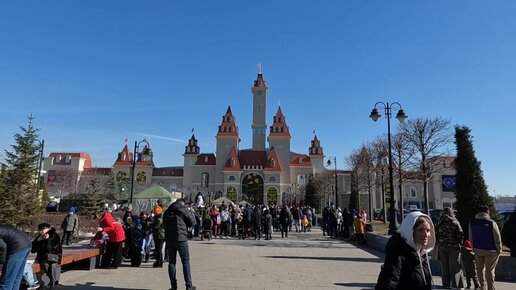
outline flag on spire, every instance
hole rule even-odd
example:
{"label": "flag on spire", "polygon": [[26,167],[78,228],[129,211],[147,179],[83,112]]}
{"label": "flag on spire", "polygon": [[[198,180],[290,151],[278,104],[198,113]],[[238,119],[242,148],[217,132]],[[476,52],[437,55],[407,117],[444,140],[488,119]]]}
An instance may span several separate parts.
{"label": "flag on spire", "polygon": [[194,133],[194,128],[193,129],[192,127],[191,132]]}
{"label": "flag on spire", "polygon": [[258,68],[260,75],[262,72],[262,63],[260,62],[257,63],[257,68]]}
{"label": "flag on spire", "polygon": [[314,128],[313,132],[314,136],[316,134],[316,130]]}

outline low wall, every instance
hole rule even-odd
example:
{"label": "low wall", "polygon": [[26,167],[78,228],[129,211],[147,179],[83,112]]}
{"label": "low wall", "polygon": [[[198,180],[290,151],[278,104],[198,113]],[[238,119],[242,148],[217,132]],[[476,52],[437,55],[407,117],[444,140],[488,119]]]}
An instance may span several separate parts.
{"label": "low wall", "polygon": [[[503,252],[500,258],[496,268],[496,280],[501,280],[516,281],[516,258],[512,258],[507,252]],[[390,236],[385,236],[369,232],[366,232],[366,241],[368,246],[373,249],[381,252],[385,254],[385,246]],[[441,266],[438,260],[431,260],[431,270],[434,275],[441,275]]]}

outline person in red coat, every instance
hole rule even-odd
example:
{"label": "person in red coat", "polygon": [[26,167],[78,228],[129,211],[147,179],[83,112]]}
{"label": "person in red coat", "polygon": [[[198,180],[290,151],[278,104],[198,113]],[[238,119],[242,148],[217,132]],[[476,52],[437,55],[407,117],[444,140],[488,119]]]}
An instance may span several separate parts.
{"label": "person in red coat", "polygon": [[125,233],[120,223],[114,219],[110,212],[106,212],[102,217],[99,223],[99,228],[98,226],[97,231],[101,232],[105,232],[109,238],[106,246],[106,250],[101,263],[101,268],[112,268],[116,269],[121,264],[122,260],[122,246],[125,239]]}

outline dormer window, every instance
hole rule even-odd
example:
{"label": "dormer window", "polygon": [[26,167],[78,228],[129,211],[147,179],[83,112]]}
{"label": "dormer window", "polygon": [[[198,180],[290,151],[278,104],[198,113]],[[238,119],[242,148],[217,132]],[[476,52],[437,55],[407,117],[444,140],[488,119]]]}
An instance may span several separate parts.
{"label": "dormer window", "polygon": [[299,159],[299,163],[302,163],[303,160],[301,156]]}
{"label": "dormer window", "polygon": [[57,155],[56,157],[56,161],[57,163],[61,162],[62,156],[61,155]]}
{"label": "dormer window", "polygon": [[67,155],[65,159],[66,164],[67,163],[70,163],[71,161],[71,155]]}
{"label": "dormer window", "polygon": [[271,159],[270,162],[271,167],[274,167],[275,165],[275,160],[273,159]]}
{"label": "dormer window", "polygon": [[122,154],[122,159],[121,157],[122,161],[124,161],[126,160],[126,155],[124,154]]}
{"label": "dormer window", "polygon": [[230,159],[230,165],[231,167],[235,166],[235,160],[234,159]]}
{"label": "dormer window", "polygon": [[208,163],[208,156],[205,156],[205,160],[204,158],[205,163]]}

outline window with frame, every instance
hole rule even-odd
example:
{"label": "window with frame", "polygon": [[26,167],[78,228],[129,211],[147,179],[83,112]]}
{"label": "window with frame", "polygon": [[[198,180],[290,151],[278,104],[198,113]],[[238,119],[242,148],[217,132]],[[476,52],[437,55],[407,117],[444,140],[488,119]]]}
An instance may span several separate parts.
{"label": "window with frame", "polygon": [[410,194],[412,198],[413,196],[413,198],[417,197],[417,192],[416,188],[412,187],[410,190]]}
{"label": "window with frame", "polygon": [[232,175],[228,177],[228,180],[231,181],[235,181],[236,180],[235,176],[232,176]]}
{"label": "window with frame", "polygon": [[209,173],[205,172],[204,171],[201,175],[201,187],[206,188],[209,186]]}

